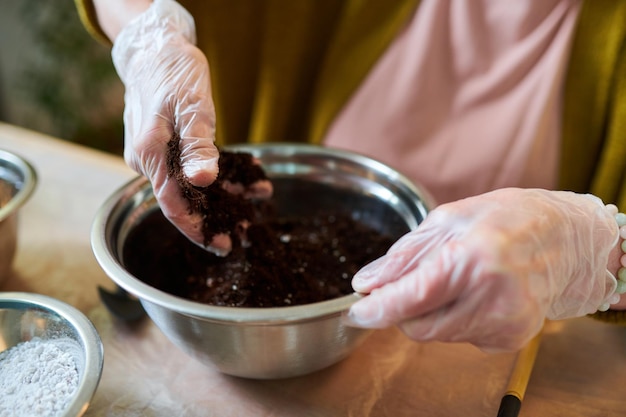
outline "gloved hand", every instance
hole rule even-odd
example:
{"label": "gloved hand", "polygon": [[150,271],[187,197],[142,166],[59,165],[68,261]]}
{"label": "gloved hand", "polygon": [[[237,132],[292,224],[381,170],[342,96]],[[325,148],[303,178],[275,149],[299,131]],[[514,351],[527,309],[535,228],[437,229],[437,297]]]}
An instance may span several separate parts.
{"label": "gloved hand", "polygon": [[[204,247],[201,215],[189,213],[189,205],[184,199],[175,178],[168,176],[167,163],[167,144],[177,131],[180,137],[181,163],[184,172],[192,185],[203,187],[212,184],[218,173],[218,149],[214,146],[215,132],[215,113],[212,98],[208,63],[203,53],[196,47],[195,26],[192,16],[174,0],[155,0],[149,8],[125,26],[115,40],[112,52],[113,63],[126,89],[124,114],[125,132],[124,158],[130,167],[150,180],[157,200],[165,216],[192,241]],[[231,242],[229,236],[220,234],[215,236],[207,249],[221,255],[229,252]]]}
{"label": "gloved hand", "polygon": [[356,292],[370,293],[354,304],[348,314],[347,321],[353,325],[370,328],[382,328],[397,324],[411,339],[419,341],[469,342],[486,351],[518,350],[540,330],[545,318],[558,319],[579,316],[595,312],[603,304],[617,301],[615,277],[606,270],[609,253],[618,241],[618,224],[599,199],[590,195],[532,189],[511,189],[499,190],[440,206],[432,211],[418,228],[404,236],[382,257],[366,266],[354,276],[352,284]]}

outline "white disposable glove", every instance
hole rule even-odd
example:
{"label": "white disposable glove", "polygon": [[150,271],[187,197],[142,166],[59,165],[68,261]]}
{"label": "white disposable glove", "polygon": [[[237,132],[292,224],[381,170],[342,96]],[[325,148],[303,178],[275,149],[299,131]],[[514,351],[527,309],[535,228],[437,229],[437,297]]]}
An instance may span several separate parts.
{"label": "white disposable glove", "polygon": [[419,227],[402,238],[382,257],[368,265],[356,274],[352,283],[356,292],[370,293],[352,306],[347,318],[349,323],[360,327],[377,328],[398,325],[410,338],[419,341],[469,342],[486,351],[514,350],[520,348],[540,330],[545,319],[558,319],[580,316],[597,311],[601,305],[618,301],[616,278],[606,270],[609,254],[618,241],[618,228],[615,219],[598,198],[590,195],[533,189],[529,190],[508,188],[443,205],[433,210]]}
{"label": "white disposable glove", "polygon": [[[191,184],[200,187],[208,186],[215,180],[218,173],[218,151],[214,144],[215,134],[215,112],[211,94],[209,67],[205,55],[196,47],[195,25],[192,16],[174,0],[155,0],[149,8],[125,26],[115,40],[112,52],[113,63],[126,89],[124,118],[125,128],[125,142],[124,157],[130,167],[150,180],[157,200],[165,216],[184,234],[192,241],[204,247],[201,214],[190,214],[188,202],[184,200],[175,178],[168,177],[167,160],[167,145],[176,131],[181,139],[181,165]],[[230,251],[231,240],[227,235],[220,234],[214,237],[206,248],[222,256]]]}

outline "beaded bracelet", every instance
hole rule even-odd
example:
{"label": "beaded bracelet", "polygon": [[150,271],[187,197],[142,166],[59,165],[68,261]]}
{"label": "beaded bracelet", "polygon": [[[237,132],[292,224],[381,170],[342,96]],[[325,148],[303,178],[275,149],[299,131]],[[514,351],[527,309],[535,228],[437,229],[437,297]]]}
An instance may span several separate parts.
{"label": "beaded bracelet", "polygon": [[[609,204],[605,206],[609,212],[614,216],[619,228],[619,237],[621,240],[620,246],[622,253],[620,260],[620,267],[617,274],[617,287],[615,293],[620,295],[626,293],[626,213],[620,213],[616,205],[612,204]],[[605,303],[600,309],[600,311],[606,311],[609,307],[609,303]]]}

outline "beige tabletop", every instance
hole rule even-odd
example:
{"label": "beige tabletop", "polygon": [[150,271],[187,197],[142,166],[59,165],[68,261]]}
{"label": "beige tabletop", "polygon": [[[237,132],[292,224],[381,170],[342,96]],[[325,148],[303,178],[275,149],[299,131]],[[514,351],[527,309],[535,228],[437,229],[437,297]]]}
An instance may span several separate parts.
{"label": "beige tabletop", "polygon": [[[32,163],[39,175],[39,183],[33,196],[20,212],[18,249],[12,274],[0,291],[26,291],[49,295],[75,306],[87,315],[100,333],[105,351],[104,371],[87,416],[298,416],[364,416],[443,416],[495,417],[515,358],[513,353],[486,354],[468,344],[413,343],[395,329],[377,331],[349,358],[315,374],[286,380],[258,381],[225,376],[205,367],[175,348],[148,318],[134,327],[114,320],[98,299],[97,286],[114,287],[93,256],[90,245],[90,227],[96,212],[106,198],[135,175],[120,158],[16,127],[0,123],[0,148],[18,153]],[[626,328],[602,323],[586,318],[548,323],[522,408],[520,416],[626,416]]]}

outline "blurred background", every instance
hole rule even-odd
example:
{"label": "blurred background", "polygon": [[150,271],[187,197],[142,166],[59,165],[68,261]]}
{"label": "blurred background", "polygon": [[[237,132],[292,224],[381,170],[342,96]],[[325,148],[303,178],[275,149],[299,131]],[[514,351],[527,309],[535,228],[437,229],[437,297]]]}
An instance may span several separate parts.
{"label": "blurred background", "polygon": [[109,48],[90,37],[80,22],[73,0],[0,0],[0,121],[13,124],[112,153],[121,154],[123,146],[123,86],[119,80],[112,65]]}

